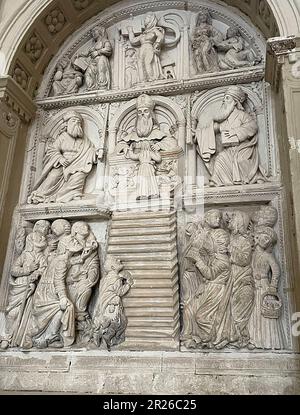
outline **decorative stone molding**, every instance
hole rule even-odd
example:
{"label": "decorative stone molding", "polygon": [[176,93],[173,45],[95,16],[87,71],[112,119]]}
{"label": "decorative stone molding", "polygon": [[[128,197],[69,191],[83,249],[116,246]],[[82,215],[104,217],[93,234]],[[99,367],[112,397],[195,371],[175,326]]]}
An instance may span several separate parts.
{"label": "decorative stone molding", "polygon": [[257,82],[262,80],[264,76],[264,70],[262,66],[258,66],[250,68],[230,71],[223,73],[221,77],[215,74],[205,75],[189,80],[177,81],[163,85],[147,86],[135,89],[116,91],[104,91],[90,92],[83,94],[78,94],[75,96],[52,97],[44,99],[37,99],[35,104],[44,109],[51,109],[76,105],[82,103],[87,104],[108,102],[114,102],[132,99],[137,97],[143,93],[151,95],[158,94],[170,95],[181,94],[188,92],[211,89],[220,86],[231,85],[237,83],[245,84],[253,82]]}
{"label": "decorative stone molding", "polygon": [[278,89],[280,78],[280,74],[281,68],[284,63],[286,57],[293,52],[296,47],[296,36],[290,36],[288,37],[278,37],[269,39],[267,43],[268,45],[267,51],[266,72],[266,80],[275,86],[276,89]]}
{"label": "decorative stone molding", "polygon": [[4,77],[0,78],[0,101],[5,102],[7,106],[13,110],[24,122],[28,123],[31,119],[35,113],[36,107],[32,100],[20,86],[16,82],[16,81],[9,76]]}

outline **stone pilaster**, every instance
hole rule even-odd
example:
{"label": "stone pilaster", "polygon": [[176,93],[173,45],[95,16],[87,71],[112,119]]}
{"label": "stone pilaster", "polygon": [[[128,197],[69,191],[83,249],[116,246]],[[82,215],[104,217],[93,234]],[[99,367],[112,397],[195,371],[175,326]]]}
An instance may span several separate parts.
{"label": "stone pilaster", "polygon": [[[0,232],[1,236],[0,245],[0,275],[2,275],[9,237],[14,209],[18,203],[19,191],[21,180],[25,151],[27,131],[31,120],[35,112],[35,105],[31,99],[10,76],[0,77],[0,195]],[[0,309],[3,302],[3,293],[1,290]]]}
{"label": "stone pilaster", "polygon": [[[290,287],[289,287],[291,298],[292,312],[300,312],[300,282],[299,278],[300,270],[300,119],[299,115],[300,99],[300,39],[293,36],[283,38],[273,38],[268,40],[268,54],[266,78],[273,86],[276,111],[277,133],[279,148],[282,178],[285,188],[286,203],[285,208],[285,216],[286,246],[290,253],[290,258],[288,266],[290,270]],[[300,345],[299,338],[295,340],[295,346]]]}

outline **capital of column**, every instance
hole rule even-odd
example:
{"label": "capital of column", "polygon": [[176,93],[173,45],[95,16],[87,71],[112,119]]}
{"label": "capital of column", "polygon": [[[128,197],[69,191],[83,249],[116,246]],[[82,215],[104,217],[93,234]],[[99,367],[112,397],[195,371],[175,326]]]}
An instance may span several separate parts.
{"label": "capital of column", "polygon": [[15,82],[13,78],[8,75],[6,76],[0,77],[0,102],[4,104],[14,112],[19,117],[22,122],[29,123],[36,112],[36,105],[25,91]]}
{"label": "capital of column", "polygon": [[287,37],[276,37],[268,39],[267,44],[266,74],[266,80],[270,83],[277,89],[279,84],[282,65],[285,63],[285,59],[291,55],[296,53],[297,46],[300,46],[300,38],[298,43],[296,36],[289,36]]}

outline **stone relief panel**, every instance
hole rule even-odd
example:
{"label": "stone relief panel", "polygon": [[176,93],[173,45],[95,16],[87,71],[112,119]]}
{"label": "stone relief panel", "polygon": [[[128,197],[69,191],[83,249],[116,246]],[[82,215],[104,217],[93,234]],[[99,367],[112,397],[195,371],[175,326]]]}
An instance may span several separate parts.
{"label": "stone relief panel", "polygon": [[181,160],[183,153],[185,126],[184,116],[181,109],[174,111],[174,103],[165,98],[159,97],[152,97],[143,93],[137,100],[131,101],[116,113],[110,127],[110,136],[109,140],[111,144],[116,143],[111,149],[109,156],[110,176],[109,190],[112,196],[118,197],[118,191],[122,194],[127,191],[129,198],[136,200],[145,200],[159,198],[162,193],[172,191],[181,181],[182,171]]}
{"label": "stone relief panel", "polygon": [[27,161],[36,169],[35,178],[31,180],[30,190],[27,200],[28,204],[68,203],[93,198],[96,192],[98,172],[102,170],[103,160],[103,151],[105,138],[104,111],[100,112],[86,107],[73,107],[56,113],[49,119],[41,130],[41,126],[37,126],[37,133],[39,142],[34,144],[33,159]]}
{"label": "stone relief panel", "polygon": [[106,242],[106,225],[98,222],[72,221],[58,219],[53,221],[39,220],[32,227],[22,225],[16,236],[15,249],[16,256],[12,263],[9,287],[8,301],[5,314],[6,319],[5,332],[1,339],[1,348],[20,347],[27,349],[62,348],[76,345],[94,348],[102,343],[104,348],[109,348],[125,341],[126,318],[121,299],[129,290],[134,282],[127,271],[121,271],[124,267],[118,258],[112,256],[105,259],[104,273],[101,272],[104,255],[102,251]]}
{"label": "stone relief panel", "polygon": [[287,336],[284,328],[285,320],[283,309],[283,270],[280,264],[277,242],[278,238],[276,226],[278,219],[278,211],[270,205],[264,205],[260,207],[237,209],[220,208],[207,210],[204,215],[188,222],[186,226],[186,245],[182,253],[181,268],[181,299],[182,321],[181,344],[188,349],[201,349],[205,348],[219,350],[225,348],[254,350],[252,349],[285,350],[288,346]]}
{"label": "stone relief panel", "polygon": [[110,90],[112,78],[110,59],[113,52],[112,46],[105,28],[101,25],[97,25],[91,29],[90,33],[91,40],[73,56],[64,56],[57,64],[53,78],[51,96],[75,94],[79,92],[86,92],[96,90]]}
{"label": "stone relief panel", "polygon": [[267,130],[265,114],[261,100],[255,90],[236,85],[228,87],[220,88],[194,95],[194,103],[192,109],[192,131],[194,135],[193,141],[197,152],[197,175],[205,177],[205,184],[214,187],[221,187],[241,185],[260,184],[269,181],[272,174],[270,170],[271,161],[270,157],[270,144]]}
{"label": "stone relief panel", "polygon": [[223,71],[241,71],[246,68],[262,65],[266,47],[259,36],[255,36],[244,20],[217,6],[208,8],[198,3],[191,2],[191,11],[182,10],[182,3],[174,1],[168,10],[162,10],[161,5],[157,8],[155,2],[148,4],[141,3],[135,7],[125,6],[120,10],[116,9],[113,15],[101,14],[92,20],[66,44],[47,72],[48,84],[42,87],[38,97],[51,97],[96,91],[138,89],[155,84],[166,84]]}

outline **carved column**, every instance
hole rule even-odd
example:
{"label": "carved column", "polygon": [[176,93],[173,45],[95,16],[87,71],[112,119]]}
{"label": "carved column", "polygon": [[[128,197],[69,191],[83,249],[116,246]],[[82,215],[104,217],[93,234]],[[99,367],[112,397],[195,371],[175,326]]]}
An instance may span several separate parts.
{"label": "carved column", "polygon": [[[26,138],[28,127],[31,119],[35,111],[35,106],[29,97],[10,76],[0,78],[0,195],[0,232],[1,236],[0,245],[0,274],[2,274],[8,243],[14,209],[18,201],[22,172],[25,152]],[[1,311],[5,297],[5,290],[1,288],[0,307]]]}
{"label": "carved column", "polygon": [[[290,293],[292,308],[292,312],[300,312],[300,282],[299,278],[300,268],[300,120],[299,116],[300,96],[300,39],[292,36],[285,38],[273,38],[268,41],[268,49],[267,70],[266,75],[267,79],[273,86],[274,95],[276,104],[276,115],[282,179],[286,189],[285,223],[287,239],[286,237],[287,249],[291,251],[289,264],[290,272]],[[297,339],[295,339],[295,346],[297,346]]]}

